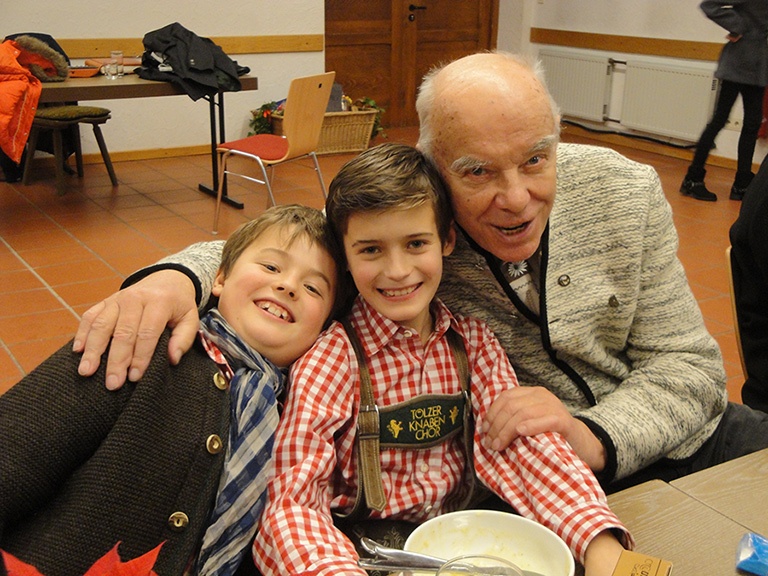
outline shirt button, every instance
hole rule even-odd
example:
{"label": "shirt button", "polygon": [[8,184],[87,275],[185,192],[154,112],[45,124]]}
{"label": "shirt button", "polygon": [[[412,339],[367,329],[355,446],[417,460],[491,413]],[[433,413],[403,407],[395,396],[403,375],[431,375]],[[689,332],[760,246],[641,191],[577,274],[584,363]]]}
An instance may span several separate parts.
{"label": "shirt button", "polygon": [[608,303],[610,307],[615,308],[619,307],[620,303],[615,295],[611,295],[609,299]]}
{"label": "shirt button", "polygon": [[171,514],[168,520],[168,524],[171,530],[176,531],[181,531],[187,528],[189,522],[189,518],[185,513],[181,512],[175,512]]}
{"label": "shirt button", "polygon": [[421,464],[420,469],[422,473],[427,473],[429,470],[429,465],[425,462]]}
{"label": "shirt button", "polygon": [[409,338],[413,336],[413,332],[410,330],[405,330],[404,333],[405,337]]}
{"label": "shirt button", "polygon": [[433,510],[433,506],[431,505],[427,505],[424,509],[424,511],[428,514]]}
{"label": "shirt button", "polygon": [[218,435],[213,434],[208,437],[206,441],[206,447],[207,451],[211,454],[217,454],[221,452],[223,448],[223,443],[221,439]]}
{"label": "shirt button", "polygon": [[227,390],[227,381],[225,376],[220,372],[216,372],[213,377],[214,384],[218,389],[223,390]]}
{"label": "shirt button", "polygon": [[569,276],[564,274],[565,275],[561,275],[558,279],[558,284],[563,287],[565,287],[569,285],[571,281],[570,277]]}

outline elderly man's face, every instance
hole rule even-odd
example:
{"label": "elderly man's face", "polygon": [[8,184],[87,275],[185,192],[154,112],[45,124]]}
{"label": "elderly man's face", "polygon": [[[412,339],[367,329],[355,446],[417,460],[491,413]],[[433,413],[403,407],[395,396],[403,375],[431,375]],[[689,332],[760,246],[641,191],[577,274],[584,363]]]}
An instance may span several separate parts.
{"label": "elderly man's face", "polygon": [[556,148],[555,125],[548,99],[538,83],[529,78],[511,90],[502,83],[469,83],[465,86],[452,86],[449,94],[436,99],[433,155],[450,188],[457,223],[483,248],[504,261],[519,261],[531,257],[538,247],[554,202],[556,186]]}

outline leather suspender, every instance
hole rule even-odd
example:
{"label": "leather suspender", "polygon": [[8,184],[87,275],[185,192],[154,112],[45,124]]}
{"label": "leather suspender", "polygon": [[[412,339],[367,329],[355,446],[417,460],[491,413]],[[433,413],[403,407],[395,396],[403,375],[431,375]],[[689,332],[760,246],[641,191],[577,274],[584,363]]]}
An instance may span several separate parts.
{"label": "leather suspender", "polygon": [[[359,486],[355,503],[349,514],[343,515],[335,513],[337,520],[347,523],[364,518],[373,510],[380,512],[385,508],[387,502],[382,480],[380,457],[379,411],[376,405],[365,355],[361,343],[349,321],[345,318],[342,323],[347,333],[358,361],[360,382],[360,404],[357,427],[357,439],[358,447],[357,466],[359,474]],[[471,501],[474,490],[475,479],[472,450],[474,429],[470,399],[471,389],[467,356],[462,337],[450,327],[446,335],[457,365],[465,400],[463,437],[467,463],[465,470],[468,477],[467,491],[455,509],[462,509]]]}

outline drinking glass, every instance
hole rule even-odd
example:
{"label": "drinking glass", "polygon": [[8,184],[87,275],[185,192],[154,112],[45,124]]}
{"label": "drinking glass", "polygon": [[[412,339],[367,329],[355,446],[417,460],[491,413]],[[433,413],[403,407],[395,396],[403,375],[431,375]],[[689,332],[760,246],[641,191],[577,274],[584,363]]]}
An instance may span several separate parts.
{"label": "drinking glass", "polygon": [[118,50],[110,51],[110,62],[116,62],[117,66],[117,76],[121,78],[124,74],[124,61],[123,52]]}

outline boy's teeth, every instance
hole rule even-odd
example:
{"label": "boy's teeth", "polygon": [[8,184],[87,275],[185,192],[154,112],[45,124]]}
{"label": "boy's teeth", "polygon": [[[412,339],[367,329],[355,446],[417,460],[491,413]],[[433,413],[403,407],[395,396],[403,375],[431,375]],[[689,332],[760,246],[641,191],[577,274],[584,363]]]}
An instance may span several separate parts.
{"label": "boy's teeth", "polygon": [[401,296],[406,295],[414,291],[417,288],[414,286],[406,288],[393,290],[382,290],[385,296],[392,297]]}
{"label": "boy's teeth", "polygon": [[270,302],[259,302],[258,305],[262,309],[279,318],[287,321],[291,321],[290,315],[285,309]]}

